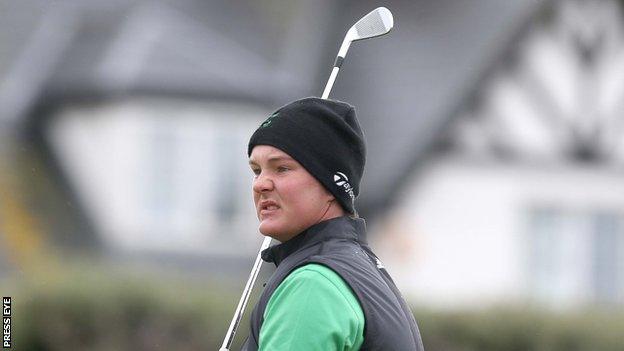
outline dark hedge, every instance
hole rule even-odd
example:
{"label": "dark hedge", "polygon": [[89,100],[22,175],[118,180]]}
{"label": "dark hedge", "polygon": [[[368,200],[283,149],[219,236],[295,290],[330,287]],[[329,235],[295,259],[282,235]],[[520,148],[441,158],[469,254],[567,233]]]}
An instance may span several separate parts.
{"label": "dark hedge", "polygon": [[[150,277],[122,276],[99,272],[63,274],[13,283],[6,281],[1,285],[3,294],[10,293],[13,298],[13,346],[19,350],[95,350],[218,350],[240,294],[238,288],[227,293],[222,287],[201,282],[161,280],[154,275]],[[527,351],[624,350],[624,312],[620,310],[590,309],[572,312],[557,312],[516,306],[512,307],[470,311],[438,311],[423,309],[415,309],[425,347],[429,351]],[[237,350],[247,331],[247,320],[244,320],[233,348]]]}

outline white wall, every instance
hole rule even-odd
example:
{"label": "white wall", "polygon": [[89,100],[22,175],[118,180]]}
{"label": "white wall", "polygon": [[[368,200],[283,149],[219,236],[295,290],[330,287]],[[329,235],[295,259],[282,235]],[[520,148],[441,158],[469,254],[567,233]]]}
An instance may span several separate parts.
{"label": "white wall", "polygon": [[[494,303],[532,299],[556,306],[574,305],[591,299],[591,261],[584,231],[573,221],[559,236],[569,244],[557,245],[564,251],[559,262],[560,272],[554,272],[552,284],[561,286],[546,290],[535,276],[533,230],[531,216],[540,209],[553,209],[566,214],[582,214],[604,211],[624,215],[624,172],[563,165],[548,168],[525,166],[509,163],[485,163],[469,162],[456,159],[441,159],[429,165],[406,187],[395,209],[375,230],[374,246],[402,290],[415,303],[447,307]],[[619,241],[624,253],[624,233],[620,232]],[[620,288],[620,300],[624,302],[621,293],[624,288],[623,283]]]}
{"label": "white wall", "polygon": [[[246,147],[249,136],[269,112],[256,106],[235,104],[195,102],[153,98],[123,100],[99,105],[69,106],[59,113],[49,131],[54,149],[76,192],[104,242],[112,249],[173,251],[248,255],[257,248],[261,240],[256,224],[251,191],[252,174],[247,163]],[[248,238],[257,235],[256,240]]]}

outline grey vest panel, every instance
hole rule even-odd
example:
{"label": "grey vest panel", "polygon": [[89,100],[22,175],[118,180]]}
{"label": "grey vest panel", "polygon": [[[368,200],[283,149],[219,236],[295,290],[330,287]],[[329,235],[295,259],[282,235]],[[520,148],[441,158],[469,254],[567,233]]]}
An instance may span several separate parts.
{"label": "grey vest panel", "polygon": [[394,283],[384,268],[379,268],[378,259],[364,241],[365,224],[363,220],[341,217],[317,224],[296,237],[285,243],[272,247],[263,253],[263,259],[277,263],[277,268],[267,283],[263,292],[252,313],[251,320],[251,332],[242,350],[257,350],[260,330],[263,320],[264,311],[272,294],[283,280],[296,268],[311,263],[323,264],[333,270],[345,280],[355,293],[364,312],[365,318],[364,342],[360,350],[419,350],[424,350],[417,325],[411,312]]}

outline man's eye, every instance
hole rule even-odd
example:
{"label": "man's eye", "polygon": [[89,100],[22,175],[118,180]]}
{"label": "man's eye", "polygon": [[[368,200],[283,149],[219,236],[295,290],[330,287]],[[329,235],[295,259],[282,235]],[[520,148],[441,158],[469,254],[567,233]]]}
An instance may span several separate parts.
{"label": "man's eye", "polygon": [[260,170],[258,169],[252,169],[253,174],[256,176],[258,176],[260,174]]}
{"label": "man's eye", "polygon": [[285,166],[281,166],[277,168],[278,172],[284,172],[289,170],[289,168]]}

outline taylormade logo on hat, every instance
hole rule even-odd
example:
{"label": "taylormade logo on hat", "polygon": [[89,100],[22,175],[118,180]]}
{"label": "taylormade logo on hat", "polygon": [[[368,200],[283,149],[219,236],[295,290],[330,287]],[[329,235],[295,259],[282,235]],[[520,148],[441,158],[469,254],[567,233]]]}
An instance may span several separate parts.
{"label": "taylormade logo on hat", "polygon": [[345,192],[348,193],[351,198],[352,199],[356,198],[355,197],[353,190],[353,188],[349,182],[348,178],[344,173],[340,172],[336,172],[333,177],[334,178],[334,182],[337,186],[342,187],[343,187]]}

